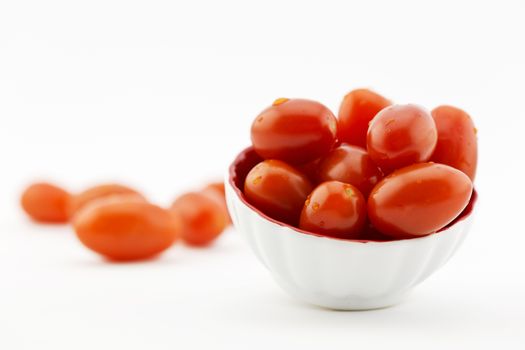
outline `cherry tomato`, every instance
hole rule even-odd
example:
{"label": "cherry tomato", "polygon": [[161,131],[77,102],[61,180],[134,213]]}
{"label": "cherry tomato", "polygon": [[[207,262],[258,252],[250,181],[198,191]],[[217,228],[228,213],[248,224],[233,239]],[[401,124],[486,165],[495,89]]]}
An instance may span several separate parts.
{"label": "cherry tomato", "polygon": [[68,221],[69,217],[68,210],[71,197],[69,193],[63,189],[48,183],[35,183],[27,188],[23,193],[21,197],[21,205],[23,209],[33,220],[46,223],[64,223]]}
{"label": "cherry tomato", "polygon": [[306,201],[301,213],[299,226],[301,229],[333,237],[348,239],[354,239],[359,237],[363,230],[366,220],[366,202],[364,198],[357,188],[349,184],[337,181],[329,181],[321,184],[315,188]]}
{"label": "cherry tomato", "polygon": [[434,163],[419,163],[398,170],[382,180],[373,190],[368,199],[368,214],[372,224],[382,233],[394,238],[406,238],[422,236],[438,231],[456,218],[468,204],[473,190],[472,182],[467,175],[456,169],[446,165]]}
{"label": "cherry tomato", "polygon": [[396,169],[420,162],[425,162],[429,160],[436,145],[437,137],[437,132],[435,124],[430,114],[424,109],[415,105],[407,104],[409,105],[394,105],[384,109],[375,116],[370,125],[367,136],[367,147],[369,155],[378,166],[387,174]]}
{"label": "cherry tomato", "polygon": [[359,189],[366,198],[372,189],[383,177],[381,170],[375,164],[364,149],[354,146],[344,144],[333,150],[320,162],[319,169],[319,180],[325,181],[335,180],[351,184]]}
{"label": "cherry tomato", "polygon": [[72,197],[70,208],[70,215],[72,216],[84,206],[92,200],[115,195],[128,194],[134,194],[139,196],[143,196],[133,189],[123,185],[117,184],[104,184],[92,187]]}
{"label": "cherry tomato", "polygon": [[225,195],[225,188],[223,182],[219,182],[215,183],[212,183],[206,186],[202,191],[202,193],[209,196],[221,206],[223,213],[228,224],[231,224],[231,218],[229,214],[226,202]]}
{"label": "cherry tomato", "polygon": [[389,100],[374,92],[367,89],[356,89],[347,94],[344,98],[341,104],[338,115],[338,138],[343,142],[365,148],[367,143],[367,132],[369,123],[378,112],[392,103]]}
{"label": "cherry tomato", "polygon": [[466,174],[474,181],[477,165],[477,143],[476,130],[470,116],[462,110],[451,106],[439,106],[432,111],[432,116],[435,122],[437,128],[438,136],[437,144],[433,154],[431,160],[435,162],[446,164],[462,171]]}
{"label": "cherry tomato", "polygon": [[335,143],[337,130],[337,120],[330,110],[318,102],[302,99],[287,99],[283,98],[277,100],[269,107],[260,113],[253,122],[251,129],[251,139],[256,152],[265,159],[278,159],[294,164],[299,164],[309,162],[327,154]]}
{"label": "cherry tomato", "polygon": [[169,248],[180,235],[181,227],[180,221],[166,210],[146,202],[141,198],[135,195],[119,195],[103,198],[92,201],[79,210],[73,219],[73,226],[77,236],[84,245],[94,251],[112,260],[138,260],[152,257]]}
{"label": "cherry tomato", "polygon": [[298,223],[300,213],[307,197],[312,190],[312,185],[305,175],[285,162],[277,160],[266,160],[256,165],[248,174],[245,180],[244,189],[244,193],[248,201],[264,213],[276,220],[295,225]]}
{"label": "cherry tomato", "polygon": [[184,242],[190,245],[199,246],[208,245],[220,235],[229,224],[227,217],[225,216],[224,209],[217,201],[205,193],[199,192],[191,192],[183,195],[176,199],[169,210],[176,216],[179,216],[183,224],[182,235]]}
{"label": "cherry tomato", "polygon": [[223,197],[225,197],[225,187],[224,182],[212,182],[214,183],[209,183],[204,189],[204,191],[213,190],[220,194]]}

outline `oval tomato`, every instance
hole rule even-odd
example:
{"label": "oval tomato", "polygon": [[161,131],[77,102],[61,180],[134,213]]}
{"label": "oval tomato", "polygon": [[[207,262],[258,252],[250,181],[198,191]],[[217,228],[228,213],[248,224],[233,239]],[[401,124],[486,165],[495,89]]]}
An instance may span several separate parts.
{"label": "oval tomato", "polygon": [[172,213],[180,217],[183,225],[182,234],[182,238],[188,245],[201,246],[208,245],[220,235],[229,224],[227,214],[224,207],[215,198],[204,192],[191,192],[183,195],[175,200],[170,209]]}
{"label": "oval tomato", "polygon": [[219,194],[224,198],[225,198],[225,187],[224,182],[220,181],[222,182],[213,182],[208,184],[203,190],[204,191],[215,191]]}
{"label": "oval tomato", "polygon": [[391,104],[391,101],[374,92],[367,89],[356,89],[347,94],[341,103],[338,115],[338,140],[361,147],[366,148],[367,131],[370,122],[378,112]]}
{"label": "oval tomato", "polygon": [[463,172],[446,165],[434,163],[419,163],[398,170],[382,180],[373,190],[368,199],[368,215],[374,227],[384,234],[394,238],[407,238],[427,235],[437,231],[453,221],[463,210],[469,202],[473,189],[472,182]]}
{"label": "oval tomato", "polygon": [[134,260],[150,258],[170,247],[180,234],[181,228],[181,222],[166,210],[146,202],[141,198],[135,195],[121,195],[112,197],[102,198],[91,202],[78,211],[73,220],[73,226],[77,236],[83,244],[92,250],[108,258],[115,260]]}
{"label": "oval tomato", "polygon": [[435,148],[437,140],[437,132],[436,127],[431,115],[424,109],[415,105],[407,104],[409,105],[395,105],[385,108],[375,116],[370,125],[367,136],[367,149],[370,156],[373,160],[382,170],[386,175],[396,169],[420,162],[425,162],[429,160]]}
{"label": "oval tomato", "polygon": [[282,161],[276,160],[266,160],[255,166],[248,174],[245,180],[244,189],[244,193],[248,201],[264,213],[276,220],[295,225],[298,223],[300,213],[306,199],[312,190],[312,185],[306,176],[296,169]]}
{"label": "oval tomato", "polygon": [[318,102],[302,99],[283,99],[277,100],[269,107],[260,113],[253,122],[251,129],[251,137],[254,149],[263,159],[279,159],[294,164],[305,163],[326,155],[335,143],[337,130],[337,122],[335,117],[329,109]]}
{"label": "oval tomato", "polygon": [[225,189],[224,182],[217,182],[215,183],[211,183],[205,187],[202,191],[202,193],[208,196],[218,203],[222,209],[225,218],[228,224],[231,224],[231,218],[227,206],[225,195]]}
{"label": "oval tomato", "polygon": [[432,111],[432,116],[436,125],[438,136],[437,144],[431,159],[432,161],[446,164],[462,171],[466,174],[474,181],[477,165],[477,143],[476,130],[472,120],[468,114],[462,110],[451,106],[439,106]]}
{"label": "oval tomato", "polygon": [[366,198],[372,189],[383,177],[382,172],[371,159],[366,151],[358,147],[343,144],[339,147],[331,151],[326,157],[321,160],[319,167],[318,176],[321,181],[328,181],[335,180],[353,185],[358,188]]}
{"label": "oval tomato", "polygon": [[63,189],[48,183],[35,183],[27,188],[23,193],[21,197],[21,205],[24,211],[35,221],[50,223],[64,223],[68,221],[69,217],[69,211],[68,211],[71,195]]}
{"label": "oval tomato", "polygon": [[306,201],[301,214],[299,227],[304,230],[333,237],[348,239],[354,239],[359,237],[363,230],[366,220],[366,201],[358,189],[351,185],[337,181],[329,181],[321,184],[315,188]]}

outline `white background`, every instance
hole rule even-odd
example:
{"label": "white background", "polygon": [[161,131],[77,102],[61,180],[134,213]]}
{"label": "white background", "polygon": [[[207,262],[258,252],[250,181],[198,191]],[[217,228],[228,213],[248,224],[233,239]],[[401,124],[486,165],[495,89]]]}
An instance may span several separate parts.
{"label": "white background", "polygon": [[[525,341],[525,230],[523,222],[525,127],[523,82],[525,78],[525,6],[523,1],[474,2],[322,1],[265,1],[257,4],[246,1],[0,1],[0,349],[97,349],[282,348],[376,348],[381,349],[522,348]],[[232,228],[210,250],[194,250],[178,245],[155,261],[130,264],[109,264],[81,246],[68,227],[38,226],[25,219],[18,207],[18,197],[24,185],[36,179],[53,180],[76,192],[95,182],[120,181],[141,189],[155,202],[167,206],[178,194],[221,176],[236,153],[249,144],[249,127],[254,116],[277,96],[315,98],[336,111],[342,96],[352,88],[370,87],[398,103],[415,102],[431,108],[444,102],[462,107],[472,115],[479,130],[480,162],[476,186],[480,194],[476,221],[463,247],[445,267],[417,288],[405,303],[389,309],[366,312],[334,312],[312,307],[291,299],[280,290]]]}

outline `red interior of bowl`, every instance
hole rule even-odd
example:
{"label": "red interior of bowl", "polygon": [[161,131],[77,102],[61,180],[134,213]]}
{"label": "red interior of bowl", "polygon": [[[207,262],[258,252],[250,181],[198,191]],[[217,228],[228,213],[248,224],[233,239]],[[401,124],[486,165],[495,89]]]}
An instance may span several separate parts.
{"label": "red interior of bowl", "polygon": [[[266,219],[281,226],[287,227],[301,233],[311,235],[339,240],[346,240],[344,239],[329,237],[311,232],[302,230],[298,228],[271,218],[249,203],[243,193],[245,179],[250,170],[257,164],[263,160],[253,149],[251,146],[241,152],[230,166],[229,171],[229,181],[235,190],[242,202],[256,212],[261,216]],[[460,215],[453,221],[445,227],[438,231],[439,232],[443,231],[469,216],[472,212],[477,198],[477,193],[475,189],[469,203]],[[388,242],[390,241],[361,240],[353,239],[348,241],[367,243],[365,242]],[[418,239],[419,237],[410,239]]]}

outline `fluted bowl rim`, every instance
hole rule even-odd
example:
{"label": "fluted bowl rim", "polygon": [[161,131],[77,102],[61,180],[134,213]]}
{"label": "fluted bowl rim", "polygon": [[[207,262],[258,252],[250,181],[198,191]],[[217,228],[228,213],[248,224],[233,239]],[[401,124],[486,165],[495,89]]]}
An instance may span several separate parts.
{"label": "fluted bowl rim", "polygon": [[474,189],[468,205],[459,216],[446,226],[439,230],[428,235],[418,237],[399,239],[383,240],[361,239],[349,239],[332,237],[309,231],[304,230],[289,224],[282,222],[270,217],[254,206],[248,201],[244,194],[243,190],[239,185],[239,180],[244,185],[244,179],[249,169],[243,169],[246,174],[241,174],[238,168],[246,162],[252,163],[262,161],[255,151],[252,146],[246,148],[238,154],[228,169],[228,185],[232,187],[240,202],[265,220],[282,227],[284,227],[300,235],[307,235],[319,238],[337,241],[348,244],[361,244],[365,243],[372,244],[395,244],[401,242],[417,241],[421,240],[430,239],[436,235],[445,234],[451,228],[458,223],[467,219],[472,215],[478,196],[477,191]]}

